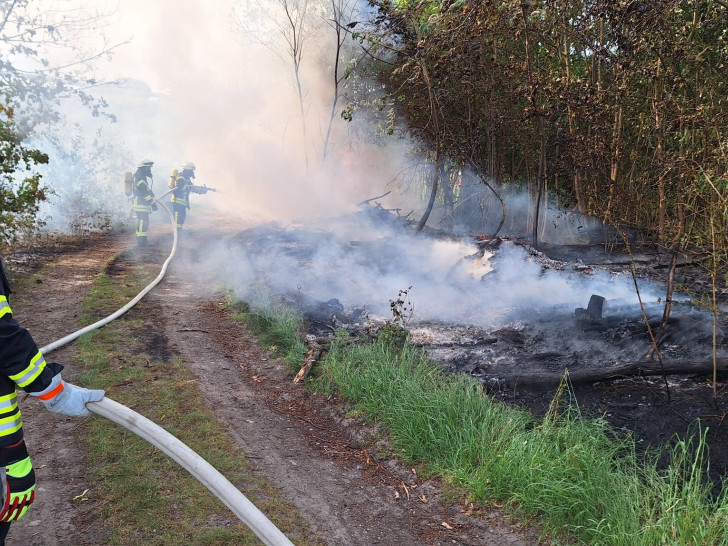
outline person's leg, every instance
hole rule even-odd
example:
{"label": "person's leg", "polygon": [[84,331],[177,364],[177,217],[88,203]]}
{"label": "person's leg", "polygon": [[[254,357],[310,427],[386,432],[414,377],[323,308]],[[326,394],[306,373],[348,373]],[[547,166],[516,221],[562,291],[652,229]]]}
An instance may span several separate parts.
{"label": "person's leg", "polygon": [[5,539],[9,531],[11,523],[9,522],[0,522],[0,546],[5,546]]}
{"label": "person's leg", "polygon": [[175,205],[175,220],[176,228],[178,235],[182,232],[182,228],[184,224],[186,217],[186,207],[177,205]]}
{"label": "person's leg", "polygon": [[147,235],[149,223],[149,213],[144,213],[138,212],[137,215],[138,219],[138,223],[136,232],[136,236],[137,242],[139,246],[147,246]]}

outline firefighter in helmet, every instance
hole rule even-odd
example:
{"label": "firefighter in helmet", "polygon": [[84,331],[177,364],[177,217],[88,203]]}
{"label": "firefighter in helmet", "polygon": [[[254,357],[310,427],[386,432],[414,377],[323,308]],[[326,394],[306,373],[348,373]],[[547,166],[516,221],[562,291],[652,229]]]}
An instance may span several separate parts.
{"label": "firefighter in helmet", "polygon": [[195,176],[195,165],[191,162],[185,162],[179,171],[176,168],[172,173],[169,184],[172,189],[171,200],[173,207],[176,227],[178,235],[181,234],[182,228],[186,219],[187,211],[190,207],[189,202],[190,193],[203,194],[207,192],[207,188],[203,186],[197,186],[192,183]]}
{"label": "firefighter in helmet", "polygon": [[152,211],[156,211],[158,207],[154,200],[154,194],[152,190],[152,177],[151,168],[155,162],[148,159],[143,159],[139,161],[136,171],[133,176],[133,205],[132,209],[135,214],[137,219],[136,232],[136,239],[139,246],[147,246],[147,239],[150,215]]}
{"label": "firefighter in helmet", "polygon": [[104,396],[104,390],[90,390],[67,383],[61,377],[62,364],[47,363],[29,332],[15,320],[7,299],[11,291],[0,261],[0,486],[2,490],[0,500],[0,545],[4,545],[12,521],[17,521],[26,513],[35,496],[35,473],[23,437],[23,424],[18,406],[16,390],[22,390],[41,401],[49,411],[69,416],[87,416],[92,413],[86,408],[86,403],[100,401]]}

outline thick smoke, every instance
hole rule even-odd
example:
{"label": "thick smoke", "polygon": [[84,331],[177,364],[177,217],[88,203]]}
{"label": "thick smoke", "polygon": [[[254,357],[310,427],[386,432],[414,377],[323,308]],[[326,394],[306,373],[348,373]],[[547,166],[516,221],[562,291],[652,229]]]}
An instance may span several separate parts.
{"label": "thick smoke", "polygon": [[[566,267],[507,239],[495,251],[479,252],[473,238],[435,237],[403,230],[398,226],[388,227],[379,215],[371,215],[371,210],[335,219],[283,226],[266,224],[246,231],[232,241],[225,241],[225,255],[212,253],[210,268],[220,272],[222,281],[230,283],[244,299],[250,299],[262,285],[294,301],[323,302],[335,300],[348,310],[359,308],[380,319],[392,318],[390,305],[403,290],[414,309],[413,322],[444,321],[487,327],[529,319],[550,310],[572,314],[577,307],[586,307],[593,293],[607,298],[606,314],[611,305],[638,304],[631,275],[589,271],[584,267]],[[640,282],[642,302],[655,302],[660,297],[659,288]]]}
{"label": "thick smoke", "polygon": [[[113,103],[134,157],[148,156],[155,160],[154,176],[165,180],[171,170],[187,160],[197,164],[197,182],[219,189],[218,195],[207,195],[204,203],[243,218],[253,212],[260,217],[286,222],[295,218],[337,214],[375,192],[401,168],[396,165],[397,156],[380,147],[362,142],[352,143],[349,135],[352,127],[336,115],[327,161],[322,163],[322,147],[333,91],[331,29],[324,24],[321,11],[328,3],[310,2],[300,74],[304,98],[307,138],[304,142],[293,69],[282,35],[275,23],[284,15],[279,2],[247,0],[215,2],[147,2],[128,0],[118,5],[118,22],[113,28],[115,40],[131,39],[130,43],[116,50],[112,64],[104,68],[111,77],[134,78],[150,85],[149,99],[159,107],[152,120],[120,96]],[[256,17],[267,33],[263,42],[246,27],[246,14]]]}
{"label": "thick smoke", "polygon": [[[278,221],[293,247],[306,249],[304,255],[272,245],[264,250],[242,245],[232,254],[229,248],[206,249],[206,264],[228,274],[221,280],[243,292],[261,282],[282,293],[301,292],[320,301],[337,298],[346,306],[364,306],[385,316],[400,290],[408,290],[418,319],[465,320],[481,324],[513,319],[522,310],[561,304],[584,306],[593,292],[611,299],[635,299],[631,279],[576,275],[558,271],[544,272],[523,249],[507,244],[501,248],[494,271],[487,256],[475,259],[474,239],[443,239],[397,232],[358,212],[357,203],[390,192],[376,202],[418,220],[425,200],[416,143],[403,138],[382,136],[362,112],[349,124],[337,115],[346,103],[338,104],[326,161],[321,160],[333,93],[333,33],[323,20],[329,2],[311,0],[300,73],[305,119],[305,138],[293,69],[282,30],[286,28],[280,2],[248,0],[211,2],[126,0],[117,4],[96,0],[101,9],[118,6],[112,24],[106,30],[107,42],[130,42],[115,49],[112,60],[97,67],[101,76],[120,83],[99,88],[118,121],[114,125],[97,121],[86,126],[89,134],[101,129],[118,144],[106,159],[110,167],[96,179],[100,189],[118,188],[119,209],[126,206],[121,192],[122,170],[133,170],[138,158],[154,159],[155,192],[164,193],[169,172],[186,160],[197,165],[197,182],[219,190],[193,201],[193,216],[197,205],[240,223],[241,232],[255,222]],[[429,225],[437,227],[448,221],[456,233],[472,235],[489,232],[500,217],[499,205],[474,175],[464,172],[456,217],[450,219],[438,204]],[[579,228],[548,211],[541,228],[544,239],[572,243]],[[509,197],[509,214],[503,231],[522,235],[529,231],[527,200]]]}

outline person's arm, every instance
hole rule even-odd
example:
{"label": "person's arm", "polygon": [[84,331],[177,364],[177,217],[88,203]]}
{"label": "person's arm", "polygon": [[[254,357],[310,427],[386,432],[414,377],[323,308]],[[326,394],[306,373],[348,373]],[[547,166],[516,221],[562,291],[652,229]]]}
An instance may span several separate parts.
{"label": "person's arm", "polygon": [[104,395],[104,390],[88,390],[62,381],[61,373],[63,366],[57,363],[47,363],[29,332],[14,319],[8,300],[10,290],[0,261],[0,276],[2,276],[2,291],[0,295],[0,373],[8,378],[20,389],[39,399],[50,411],[75,416],[91,415],[84,405],[89,401],[100,401]]}

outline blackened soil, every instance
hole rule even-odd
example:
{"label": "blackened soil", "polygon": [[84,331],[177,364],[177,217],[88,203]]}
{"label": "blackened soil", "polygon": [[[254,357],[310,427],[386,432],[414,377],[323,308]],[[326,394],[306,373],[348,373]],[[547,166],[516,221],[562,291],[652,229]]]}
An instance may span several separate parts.
{"label": "blackened soil", "polygon": [[[573,381],[561,404],[576,404],[585,417],[604,417],[617,431],[634,435],[640,450],[661,452],[660,464],[668,463],[665,448],[705,431],[709,450],[709,476],[718,492],[728,471],[728,430],[723,422],[728,413],[726,379],[719,374],[713,378],[712,371],[675,373],[668,376],[610,375],[609,371],[624,365],[640,363],[649,355],[653,337],[658,340],[659,355],[650,355],[651,363],[712,363],[714,344],[718,358],[728,356],[728,323],[724,312],[718,312],[715,339],[712,315],[694,302],[712,294],[711,276],[700,256],[679,256],[674,281],[681,300],[674,303],[664,332],[660,332],[664,306],[660,301],[640,305],[608,302],[604,313],[592,316],[590,302],[584,301],[580,312],[572,306],[539,309],[537,300],[525,319],[520,311],[517,324],[506,324],[491,330],[460,324],[418,324],[411,333],[414,343],[426,349],[433,359],[450,372],[469,374],[479,379],[496,398],[542,417],[549,408],[564,372],[595,375],[593,380]],[[541,261],[544,270],[562,267],[575,276],[605,272],[642,283],[646,281],[666,292],[670,256],[654,247],[644,245],[627,250],[616,245],[542,247],[538,253],[530,248],[530,255]],[[325,302],[307,302],[303,309],[312,334],[324,336],[343,326],[355,331],[365,318],[341,308],[336,299]],[[266,228],[262,233],[241,232],[234,241],[245,249],[259,243],[257,236],[263,237],[266,248],[275,245],[288,249],[293,258],[301,260],[302,245],[291,245],[276,232]],[[717,289],[719,309],[728,309],[728,289],[720,285]],[[653,334],[646,327],[645,316]]]}
{"label": "blackened soil", "polygon": [[[700,431],[705,432],[709,450],[709,475],[717,494],[728,471],[728,428],[724,422],[728,412],[728,395],[726,379],[718,375],[715,382],[711,374],[684,373],[661,377],[631,377],[573,385],[564,402],[576,403],[584,416],[605,418],[616,430],[633,434],[640,449],[659,451],[661,466],[670,461],[663,447],[697,436]],[[541,353],[538,347],[537,333],[543,322],[526,325],[510,343],[506,334],[497,336],[501,354],[518,350],[523,356],[530,353],[530,357],[509,361],[556,371],[589,364],[595,369],[640,360],[650,349],[650,337],[640,316],[624,317],[605,327],[592,327],[577,320],[573,311],[561,315],[562,324],[551,330],[559,350]],[[685,303],[676,306],[660,347],[664,361],[712,362],[712,317],[703,310]],[[504,402],[529,410],[538,416],[544,415],[553,401],[557,386],[551,383],[545,388],[523,387],[516,384],[505,387],[488,374],[488,370],[470,369],[482,378],[492,394]],[[574,261],[615,271],[628,271],[632,262],[630,257],[617,249],[598,247],[551,248],[546,252],[551,259]],[[711,275],[699,264],[693,264],[691,258],[681,257],[674,280],[679,288],[687,290],[693,300],[711,292]],[[669,258],[643,246],[634,252],[637,277],[666,287]],[[718,312],[717,357],[725,356],[728,351],[723,333],[726,327],[725,314]],[[571,342],[575,347],[580,340],[593,350],[576,354],[565,349]],[[726,306],[725,288],[718,287],[719,307]],[[653,325],[659,326],[662,306]]]}
{"label": "blackened soil", "polygon": [[[616,430],[634,435],[640,449],[659,451],[661,464],[667,463],[669,458],[663,448],[696,435],[699,430],[707,431],[706,439],[709,445],[710,477],[718,493],[722,479],[728,474],[728,432],[724,423],[728,401],[725,383],[721,381],[717,386],[717,397],[713,398],[713,387],[709,381],[690,377],[678,379],[670,377],[667,386],[661,378],[639,378],[599,383],[593,385],[572,387],[571,395],[564,398],[562,402],[576,404],[586,417],[604,417]],[[555,388],[537,392],[518,389],[508,391],[490,391],[497,397],[505,402],[530,411],[539,416],[543,416],[554,399]]]}

